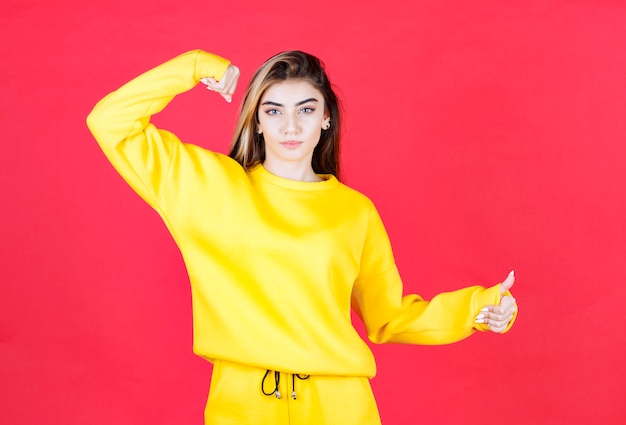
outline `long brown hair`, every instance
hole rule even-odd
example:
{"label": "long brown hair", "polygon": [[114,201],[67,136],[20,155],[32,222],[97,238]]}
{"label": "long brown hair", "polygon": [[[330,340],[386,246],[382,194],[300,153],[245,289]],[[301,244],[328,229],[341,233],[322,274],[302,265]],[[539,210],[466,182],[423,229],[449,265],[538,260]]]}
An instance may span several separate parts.
{"label": "long brown hair", "polygon": [[300,51],[287,51],[278,54],[267,60],[255,73],[246,90],[239,115],[238,121],[232,141],[229,156],[239,162],[247,170],[265,160],[265,148],[263,134],[257,134],[258,112],[260,100],[265,92],[272,84],[288,80],[300,80],[307,81],[323,94],[326,111],[331,119],[330,129],[322,131],[319,142],[313,152],[312,163],[313,171],[318,174],[331,174],[340,177],[339,155],[341,127],[340,104],[325,71],[323,62],[313,55]]}

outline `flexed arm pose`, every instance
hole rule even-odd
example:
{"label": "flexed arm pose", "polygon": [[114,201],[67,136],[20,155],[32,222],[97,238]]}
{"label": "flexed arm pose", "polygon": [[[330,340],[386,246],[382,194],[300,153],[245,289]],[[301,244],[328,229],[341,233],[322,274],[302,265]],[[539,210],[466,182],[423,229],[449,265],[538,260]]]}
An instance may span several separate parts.
{"label": "flexed arm pose", "polygon": [[351,307],[363,319],[370,339],[376,343],[447,344],[463,339],[478,331],[506,332],[512,325],[518,306],[509,291],[515,280],[512,272],[502,283],[488,288],[473,286],[425,300],[417,295],[404,295],[389,239],[374,205],[367,197],[341,183],[338,157],[341,132],[341,116],[338,101],[320,60],[301,51],[287,51],[270,58],[255,73],[246,91],[228,156],[182,142],[175,134],[155,127],[150,120],[176,96],[201,83],[231,103],[240,71],[226,59],[197,49],[177,57],[137,77],[99,102],[87,119],[88,126],[110,161],[131,187],[157,211],[174,238],[184,258],[193,291],[194,352],[215,364],[205,415],[206,424],[379,424],[380,420],[369,383],[376,370],[372,353],[351,324]]}

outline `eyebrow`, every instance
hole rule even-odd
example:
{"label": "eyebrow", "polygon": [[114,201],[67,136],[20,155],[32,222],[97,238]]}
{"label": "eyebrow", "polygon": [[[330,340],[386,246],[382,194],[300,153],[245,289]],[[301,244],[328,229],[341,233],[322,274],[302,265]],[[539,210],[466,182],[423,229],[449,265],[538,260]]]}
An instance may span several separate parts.
{"label": "eyebrow", "polygon": [[[318,99],[314,98],[310,98],[303,100],[296,103],[295,106],[299,106],[305,104],[309,102],[318,102]],[[276,102],[270,101],[266,101],[261,104],[263,105],[268,105],[280,107],[282,107],[285,105]]]}

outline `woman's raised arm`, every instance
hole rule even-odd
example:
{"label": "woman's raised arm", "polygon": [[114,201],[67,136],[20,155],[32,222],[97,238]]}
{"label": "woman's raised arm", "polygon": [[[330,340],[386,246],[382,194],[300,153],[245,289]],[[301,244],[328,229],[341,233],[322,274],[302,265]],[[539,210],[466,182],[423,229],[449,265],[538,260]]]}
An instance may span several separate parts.
{"label": "woman's raised arm", "polygon": [[207,79],[214,81],[218,92],[228,100],[232,98],[239,72],[227,59],[199,50],[195,50],[183,54],[160,65],[142,74],[103,98],[94,108],[87,118],[87,125],[107,157],[120,174],[142,198],[155,207],[174,156],[179,152],[181,143],[174,134],[159,129],[150,123],[151,116],[163,110],[174,97],[193,88],[200,80]]}

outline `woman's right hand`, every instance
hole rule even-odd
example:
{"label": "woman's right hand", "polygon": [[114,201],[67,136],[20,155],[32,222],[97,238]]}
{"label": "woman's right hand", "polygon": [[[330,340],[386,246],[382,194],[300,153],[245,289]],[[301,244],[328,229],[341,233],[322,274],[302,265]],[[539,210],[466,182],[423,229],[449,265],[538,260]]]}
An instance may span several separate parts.
{"label": "woman's right hand", "polygon": [[233,94],[234,94],[240,74],[239,68],[231,64],[230,64],[227,69],[222,78],[218,81],[213,78],[203,78],[199,80],[208,87],[206,89],[219,93],[227,102],[231,103]]}

